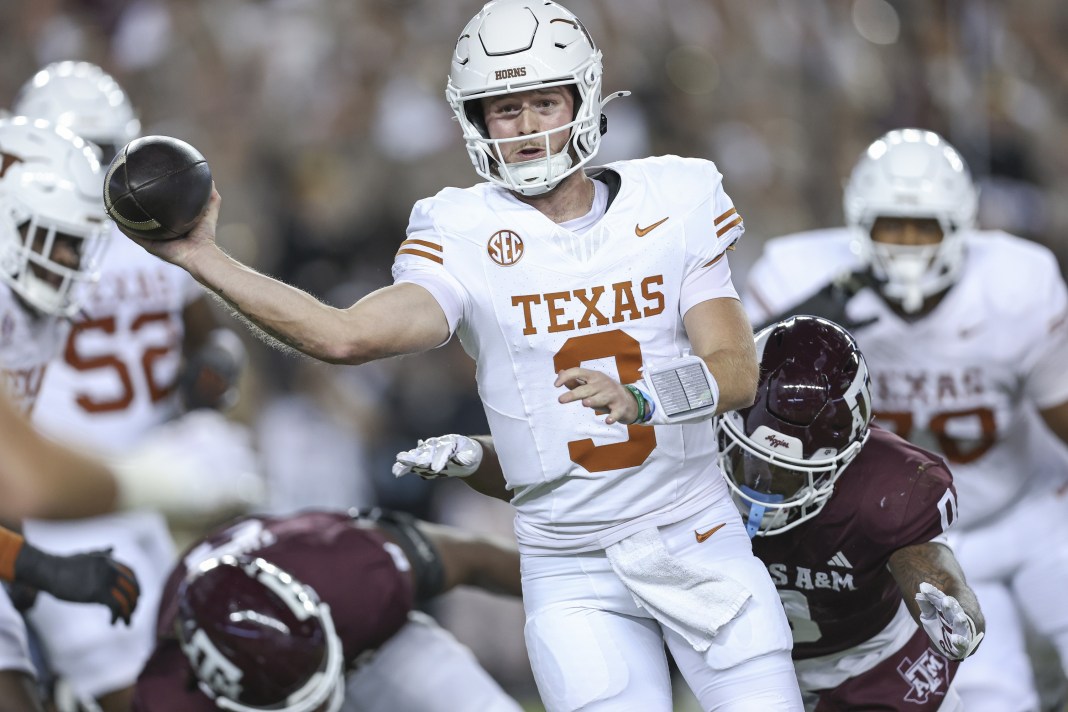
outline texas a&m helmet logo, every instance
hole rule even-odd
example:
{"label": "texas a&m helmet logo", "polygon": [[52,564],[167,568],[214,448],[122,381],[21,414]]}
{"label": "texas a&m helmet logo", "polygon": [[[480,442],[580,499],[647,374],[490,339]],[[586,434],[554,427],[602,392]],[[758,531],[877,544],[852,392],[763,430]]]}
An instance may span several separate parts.
{"label": "texas a&m helmet logo", "polygon": [[499,230],[492,235],[487,244],[487,250],[490,257],[497,264],[503,266],[513,265],[521,259],[524,253],[524,242],[518,234],[510,230]]}

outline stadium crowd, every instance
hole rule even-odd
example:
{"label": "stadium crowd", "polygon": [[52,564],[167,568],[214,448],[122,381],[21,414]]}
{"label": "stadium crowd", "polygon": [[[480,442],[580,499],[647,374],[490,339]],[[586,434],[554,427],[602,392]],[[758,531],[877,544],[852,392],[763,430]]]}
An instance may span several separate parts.
{"label": "stadium crowd", "polygon": [[[567,7],[583,20],[605,56],[604,90],[633,92],[607,108],[608,129],[596,163],[670,153],[714,160],[745,223],[745,235],[730,258],[736,284],[741,284],[769,237],[842,223],[842,185],[864,147],[889,129],[915,125],[942,134],[962,153],[981,189],[978,222],[1047,245],[1068,268],[1068,103],[1068,6],[1056,0],[1034,0],[1016,7],[988,0],[817,0],[800,4],[770,0],[570,0]],[[448,185],[467,187],[477,182],[443,93],[456,31],[483,5],[482,0],[45,0],[0,3],[0,106],[9,106],[25,80],[47,63],[74,58],[95,63],[115,77],[129,95],[142,124],[141,133],[180,136],[206,155],[225,201],[217,232],[219,245],[243,262],[341,307],[392,281],[391,267],[415,201]],[[237,326],[250,358],[231,417],[251,431],[267,482],[264,511],[282,516],[307,507],[388,507],[432,521],[510,537],[514,512],[501,502],[479,497],[455,482],[435,483],[391,474],[395,454],[431,435],[488,431],[469,360],[455,340],[435,351],[355,367],[326,365],[266,346]],[[523,611],[519,602],[465,589],[428,604],[510,695],[536,709],[537,695],[523,643]]]}

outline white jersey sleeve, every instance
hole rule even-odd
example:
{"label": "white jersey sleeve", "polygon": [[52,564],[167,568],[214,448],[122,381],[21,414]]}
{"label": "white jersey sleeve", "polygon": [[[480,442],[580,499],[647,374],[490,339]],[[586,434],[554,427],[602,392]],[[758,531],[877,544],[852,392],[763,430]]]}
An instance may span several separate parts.
{"label": "white jersey sleeve", "polygon": [[418,201],[411,212],[406,238],[397,252],[392,272],[395,283],[409,283],[416,284],[428,290],[445,313],[451,335],[464,315],[469,298],[465,288],[445,268],[445,241],[434,220],[435,206],[440,204],[432,199]]}
{"label": "white jersey sleeve", "polygon": [[852,235],[847,228],[836,228],[799,233],[771,239],[765,244],[762,255],[749,270],[742,300],[753,324],[763,323],[793,307],[814,294],[842,272],[860,268],[860,263],[850,246]]}
{"label": "white jersey sleeve", "polygon": [[697,303],[716,298],[740,298],[732,282],[726,254],[744,233],[744,225],[742,217],[723,188],[721,175],[712,163],[701,165],[699,169],[707,172],[707,177],[702,177],[711,188],[707,197],[687,218],[686,235],[688,266],[682,287],[680,308],[683,315]]}
{"label": "white jersey sleeve", "polygon": [[1045,329],[1044,338],[1035,338],[1033,350],[1027,354],[1027,361],[1023,364],[1025,374],[1024,391],[1041,410],[1068,402],[1068,291],[1053,254],[1043,250],[1030,274],[1027,282],[1037,294],[1033,300],[1038,313],[1034,316]]}

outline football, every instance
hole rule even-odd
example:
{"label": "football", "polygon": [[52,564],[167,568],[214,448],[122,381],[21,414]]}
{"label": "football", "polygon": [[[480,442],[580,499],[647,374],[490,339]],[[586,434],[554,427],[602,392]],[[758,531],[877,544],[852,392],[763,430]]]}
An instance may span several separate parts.
{"label": "football", "polygon": [[131,141],[116,154],[107,171],[104,183],[104,202],[107,214],[127,232],[147,240],[161,241],[179,238],[187,234],[206,209],[211,194],[212,178],[209,166],[203,155],[186,142],[168,136],[146,136]]}

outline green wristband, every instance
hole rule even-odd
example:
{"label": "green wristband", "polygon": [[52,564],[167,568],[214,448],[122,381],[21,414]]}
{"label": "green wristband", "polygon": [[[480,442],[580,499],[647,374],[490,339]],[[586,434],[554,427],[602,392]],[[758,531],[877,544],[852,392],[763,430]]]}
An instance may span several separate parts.
{"label": "green wristband", "polygon": [[626,385],[625,388],[633,394],[638,406],[638,413],[636,419],[630,424],[642,423],[645,421],[646,415],[646,398],[640,389],[632,385]]}

